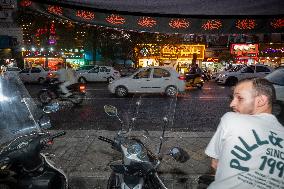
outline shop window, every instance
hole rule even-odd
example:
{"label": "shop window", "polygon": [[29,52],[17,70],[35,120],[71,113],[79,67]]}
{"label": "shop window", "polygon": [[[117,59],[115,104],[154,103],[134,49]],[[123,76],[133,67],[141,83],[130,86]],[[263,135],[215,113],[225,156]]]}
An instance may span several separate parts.
{"label": "shop window", "polygon": [[31,73],[40,73],[41,71],[41,69],[37,68],[32,68],[31,71]]}
{"label": "shop window", "polygon": [[164,69],[158,68],[156,68],[154,69],[153,78],[171,77],[170,76],[170,72]]}
{"label": "shop window", "polygon": [[263,66],[256,66],[256,72],[270,72],[270,71],[267,67]]}

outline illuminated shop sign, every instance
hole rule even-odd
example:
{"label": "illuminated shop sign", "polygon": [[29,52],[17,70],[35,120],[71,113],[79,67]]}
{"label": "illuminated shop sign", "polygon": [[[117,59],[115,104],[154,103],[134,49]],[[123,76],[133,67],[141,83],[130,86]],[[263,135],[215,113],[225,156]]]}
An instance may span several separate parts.
{"label": "illuminated shop sign", "polygon": [[197,56],[197,59],[204,59],[205,45],[166,45],[168,46],[164,46],[161,50],[161,57],[164,58],[181,58],[192,59],[194,54],[198,55]]}
{"label": "illuminated shop sign", "polygon": [[231,47],[231,54],[233,54],[237,56],[238,57],[256,57],[258,53],[258,44],[232,44]]}

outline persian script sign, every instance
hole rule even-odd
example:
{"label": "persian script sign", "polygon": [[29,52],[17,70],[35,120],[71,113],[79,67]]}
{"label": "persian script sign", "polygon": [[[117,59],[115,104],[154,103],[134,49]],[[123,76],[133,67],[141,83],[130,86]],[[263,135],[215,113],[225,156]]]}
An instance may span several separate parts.
{"label": "persian script sign", "polygon": [[205,45],[166,45],[168,46],[164,46],[161,50],[161,54],[162,58],[193,58],[193,54],[195,54],[197,55],[197,59],[204,59]]}

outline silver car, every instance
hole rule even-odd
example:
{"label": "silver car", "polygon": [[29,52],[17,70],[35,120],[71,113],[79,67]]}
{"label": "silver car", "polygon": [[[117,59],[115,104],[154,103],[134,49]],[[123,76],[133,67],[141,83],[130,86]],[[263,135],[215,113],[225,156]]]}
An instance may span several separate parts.
{"label": "silver car", "polygon": [[284,105],[284,68],[280,68],[282,69],[278,69],[271,73],[265,77],[267,79],[274,84],[274,85],[276,92],[276,100],[282,102]]}

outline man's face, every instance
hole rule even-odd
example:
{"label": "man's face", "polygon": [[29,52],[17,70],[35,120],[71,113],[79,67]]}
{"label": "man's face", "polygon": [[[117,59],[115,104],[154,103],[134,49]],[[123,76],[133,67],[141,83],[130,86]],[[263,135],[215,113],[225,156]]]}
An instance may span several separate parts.
{"label": "man's face", "polygon": [[237,112],[243,114],[254,114],[255,110],[255,95],[252,84],[251,82],[245,82],[236,86],[235,90],[234,88],[233,99],[230,105],[234,112]]}

